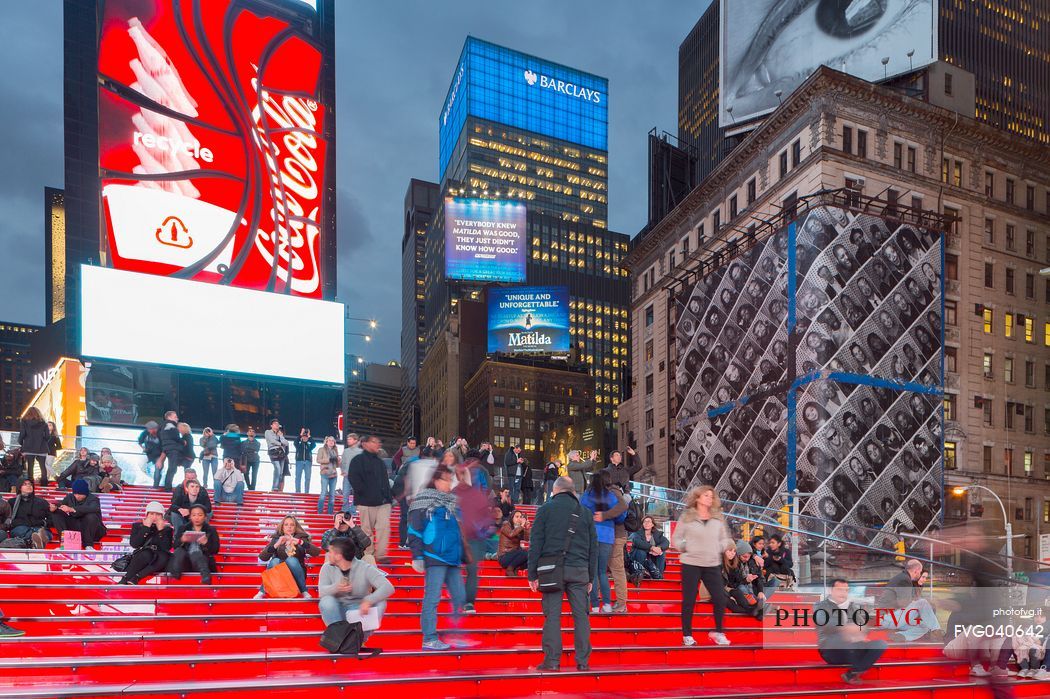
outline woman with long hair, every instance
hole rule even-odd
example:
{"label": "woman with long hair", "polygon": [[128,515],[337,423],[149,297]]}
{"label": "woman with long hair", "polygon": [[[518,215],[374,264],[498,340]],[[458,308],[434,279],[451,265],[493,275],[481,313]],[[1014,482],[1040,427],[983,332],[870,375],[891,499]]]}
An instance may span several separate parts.
{"label": "woman with long hair", "polygon": [[340,459],[335,437],[327,436],[322,444],[315,452],[315,461],[319,468],[320,480],[320,494],[317,504],[318,515],[324,513],[333,514],[335,510],[335,495]]}
{"label": "woman with long hair", "polygon": [[727,599],[727,607],[733,612],[761,619],[763,609],[758,600],[751,591],[746,591],[750,586],[746,578],[748,571],[748,566],[739,558],[737,545],[732,544],[723,552],[722,561],[722,576]]}
{"label": "woman with long hair", "polygon": [[31,480],[34,476],[34,465],[38,465],[40,472],[40,486],[46,486],[48,482],[46,463],[51,435],[48,426],[39,409],[34,406],[28,408],[20,423],[19,444],[25,463],[27,475]]}
{"label": "woman with long hair", "polygon": [[[626,518],[627,504],[612,488],[612,474],[607,469],[592,475],[590,488],[580,496],[580,504],[592,511],[597,533],[598,549],[596,578],[592,582],[591,597],[591,613],[611,613],[613,609],[609,579],[607,568],[612,555],[616,536],[616,523],[621,522]],[[622,604],[622,600],[617,601]]]}
{"label": "woman with long hair", "polygon": [[[271,536],[269,542],[259,555],[259,560],[267,562],[266,569],[272,568],[283,562],[287,564],[296,582],[302,598],[310,598],[306,584],[306,561],[309,556],[319,555],[320,549],[311,543],[310,536],[302,526],[297,518],[291,515],[286,515]],[[254,599],[263,599],[266,595],[265,590],[261,587]]]}
{"label": "woman with long hair", "polygon": [[730,645],[723,631],[723,621],[726,605],[726,596],[722,573],[722,562],[723,552],[734,543],[728,532],[724,520],[718,495],[710,484],[693,487],[686,495],[683,512],[679,520],[673,537],[675,546],[680,553],[682,588],[682,600],[681,619],[684,646],[695,646],[696,642],[692,635],[693,614],[698,594],[698,586],[701,581],[710,594],[714,618],[715,630],[708,635],[716,645]]}

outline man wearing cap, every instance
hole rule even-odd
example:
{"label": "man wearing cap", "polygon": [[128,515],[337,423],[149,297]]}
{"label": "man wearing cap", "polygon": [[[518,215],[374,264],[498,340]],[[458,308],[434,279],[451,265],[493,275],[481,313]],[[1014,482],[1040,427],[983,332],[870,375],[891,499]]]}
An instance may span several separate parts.
{"label": "man wearing cap", "polygon": [[100,500],[97,495],[91,493],[87,481],[79,478],[72,483],[72,492],[64,497],[58,506],[50,505],[51,517],[59,537],[64,530],[80,531],[83,549],[93,548],[97,542],[106,536],[108,532],[102,521]]}
{"label": "man wearing cap", "polygon": [[123,585],[135,585],[143,578],[163,572],[168,564],[173,543],[173,531],[171,526],[164,518],[165,509],[158,501],[152,501],[147,504],[143,520],[132,524],[129,542],[134,550],[128,560],[125,572],[119,583]]}

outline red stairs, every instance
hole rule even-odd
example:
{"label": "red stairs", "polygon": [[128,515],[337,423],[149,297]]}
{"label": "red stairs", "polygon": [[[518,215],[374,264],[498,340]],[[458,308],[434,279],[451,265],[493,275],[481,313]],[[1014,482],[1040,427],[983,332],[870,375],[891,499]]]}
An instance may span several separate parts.
{"label": "red stairs", "polygon": [[[564,696],[639,697],[809,698],[884,697],[888,699],[974,699],[992,696],[981,682],[970,679],[966,668],[944,659],[936,645],[892,646],[858,688],[841,682],[842,670],[822,663],[810,632],[785,629],[767,633],[753,620],[728,614],[726,624],[732,646],[718,647],[706,642],[712,628],[709,607],[700,603],[694,624],[699,647],[681,646],[678,560],[672,553],[665,581],[647,581],[630,591],[627,615],[593,615],[591,670],[540,674],[532,669],[540,660],[540,602],[523,578],[506,578],[496,562],[483,562],[476,614],[466,615],[454,630],[447,602],[441,602],[439,628],[465,646],[444,652],[422,651],[419,624],[422,578],[410,568],[408,552],[397,550],[397,513],[393,515],[392,564],[385,566],[396,589],[380,630],[369,643],[385,649],[380,657],[364,660],[331,656],[317,645],[323,626],[317,612],[316,579],[322,559],[312,560],[307,579],[313,600],[254,600],[262,568],[256,557],[284,513],[297,514],[318,543],[333,517],[316,515],[316,496],[263,492],[246,492],[245,506],[219,505],[212,521],[223,537],[218,573],[207,588],[191,573],[178,582],[160,575],[135,586],[118,586],[105,547],[122,542],[150,499],[168,503],[169,495],[151,488],[130,487],[120,494],[102,496],[109,534],[101,552],[0,550],[0,607],[25,637],[0,641],[0,696],[7,698],[76,697],[254,697],[267,689],[282,697],[352,696],[364,690],[373,696],[470,697]],[[1020,680],[1013,685],[1018,697],[1050,696],[1050,684]],[[783,607],[812,605],[812,597],[780,591],[773,601]],[[571,618],[565,609],[565,668],[571,668]],[[39,493],[57,502],[57,492]]]}

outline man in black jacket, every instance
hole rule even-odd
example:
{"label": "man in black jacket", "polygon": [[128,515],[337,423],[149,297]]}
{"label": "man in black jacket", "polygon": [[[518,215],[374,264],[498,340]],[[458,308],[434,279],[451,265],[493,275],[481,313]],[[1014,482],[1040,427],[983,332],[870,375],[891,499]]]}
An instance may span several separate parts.
{"label": "man in black jacket", "polygon": [[642,466],[633,447],[628,446],[626,450],[627,459],[625,463],[623,452],[617,451],[610,452],[609,463],[606,467],[612,474],[614,484],[618,485],[623,492],[627,493],[630,489],[630,482],[636,474],[642,470]]}
{"label": "man in black jacket", "polygon": [[901,611],[894,617],[887,614],[882,617],[882,628],[898,631],[889,636],[890,641],[917,641],[928,634],[932,640],[943,641],[943,634],[935,610],[929,601],[921,596],[922,586],[927,580],[922,563],[915,559],[908,559],[905,564],[906,569],[889,580],[879,599],[879,607]]}
{"label": "man in black jacket", "polygon": [[375,545],[370,545],[366,553],[373,554],[379,563],[388,562],[388,550],[390,530],[390,517],[392,506],[392,494],[386,464],[378,455],[381,445],[381,439],[375,435],[369,435],[360,444],[363,451],[352,459],[349,466],[349,480],[362,528]]}
{"label": "man in black jacket", "polygon": [[88,483],[81,478],[72,483],[72,492],[65,497],[58,506],[51,506],[51,518],[59,535],[66,530],[80,531],[83,549],[93,548],[96,543],[107,535],[107,530],[102,521],[101,514],[101,504],[97,495],[90,493]]}
{"label": "man in black jacket", "polygon": [[517,504],[520,491],[519,473],[521,466],[525,461],[521,454],[521,445],[514,445],[505,453],[504,462],[505,475],[506,479],[504,482],[509,484],[511,491],[511,501]]}
{"label": "man in black jacket", "polygon": [[828,597],[814,605],[812,616],[817,627],[819,655],[830,665],[844,665],[850,667],[842,676],[843,681],[852,685],[861,684],[859,676],[873,666],[885,651],[887,644],[882,641],[866,639],[864,629],[853,622],[857,618],[867,618],[865,614],[855,615],[862,607],[849,601],[849,582],[840,578],[833,581]]}
{"label": "man in black jacket", "polygon": [[173,485],[173,480],[177,469],[182,463],[185,457],[185,444],[178,429],[178,414],[174,411],[168,411],[165,415],[165,424],[160,433],[161,448],[164,454],[167,471],[165,475],[165,488],[170,491]]}
{"label": "man in black jacket", "polygon": [[52,538],[49,526],[49,517],[52,508],[46,500],[35,496],[35,487],[31,478],[25,478],[19,483],[17,496],[9,501],[10,507],[10,524],[8,528],[10,536],[30,540],[32,547],[38,549],[43,549]]}
{"label": "man in black jacket", "polygon": [[154,467],[153,480],[154,487],[159,487],[162,475],[164,461],[158,424],[151,420],[144,424],[144,429],[137,438],[137,442],[145,455],[148,463]]}
{"label": "man in black jacket", "polygon": [[539,567],[541,558],[555,557],[555,565],[563,569],[564,591],[542,592],[542,607],[545,618],[542,636],[544,659],[537,669],[541,671],[559,671],[562,648],[561,615],[563,593],[567,597],[573,618],[575,658],[578,670],[587,670],[591,650],[588,599],[593,580],[597,574],[598,544],[595,525],[590,512],[579,503],[570,477],[560,477],[555,481],[552,497],[538,510],[531,530],[528,563],[528,576],[530,587],[534,592],[539,590]]}

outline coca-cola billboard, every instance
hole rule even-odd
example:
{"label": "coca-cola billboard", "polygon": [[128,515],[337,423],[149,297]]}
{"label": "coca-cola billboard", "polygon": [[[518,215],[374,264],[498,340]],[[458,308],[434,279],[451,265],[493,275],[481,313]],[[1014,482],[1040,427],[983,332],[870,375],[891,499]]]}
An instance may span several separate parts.
{"label": "coca-cola billboard", "polygon": [[[324,57],[320,45],[291,12],[283,15],[273,0],[100,0],[98,63],[99,86],[98,125],[102,208],[108,265],[120,269],[315,298],[323,296],[322,261],[326,171],[325,107],[321,98]],[[314,15],[301,1],[285,4]]]}

